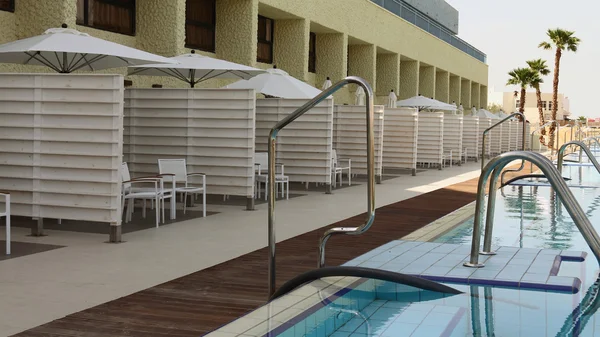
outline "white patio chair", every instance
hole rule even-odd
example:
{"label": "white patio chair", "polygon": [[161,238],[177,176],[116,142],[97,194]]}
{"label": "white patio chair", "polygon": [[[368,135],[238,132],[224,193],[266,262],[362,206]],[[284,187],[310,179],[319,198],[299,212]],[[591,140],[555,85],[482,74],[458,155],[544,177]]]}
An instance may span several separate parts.
{"label": "white patio chair", "polygon": [[333,184],[333,188],[337,187],[337,176],[339,175],[340,182],[340,186],[343,186],[343,172],[347,170],[348,180],[348,185],[351,186],[351,159],[347,158],[338,158],[335,148],[332,152],[332,164]]}
{"label": "white patio chair", "polygon": [[10,207],[11,201],[10,197],[11,197],[9,192],[4,192],[0,191],[0,196],[4,196],[5,206],[4,211],[0,211],[0,218],[2,217],[6,217],[6,255],[10,255],[11,253],[11,218]]}
{"label": "white patio chair", "polygon": [[[254,159],[255,173],[255,182],[256,186],[255,194],[257,198],[261,198],[261,184],[265,184],[265,193],[264,197],[266,201],[268,197],[268,153],[264,152],[255,153]],[[289,200],[289,177],[284,174],[284,165],[277,163],[276,166],[276,176],[275,174],[276,189],[277,193],[281,192],[282,197],[284,196]]]}
{"label": "white patio chair", "polygon": [[452,167],[453,155],[453,150],[449,150],[445,149],[444,150],[442,154],[442,165],[441,163],[442,168],[448,166],[447,163],[449,163],[450,168]]}
{"label": "white patio chair", "polygon": [[[189,193],[193,196],[198,194],[202,194],[203,217],[206,217],[206,175],[202,173],[187,173],[187,165],[185,159],[158,159],[159,171],[161,175],[169,174],[174,175],[175,184],[183,184],[183,186],[175,187],[175,193],[183,194],[184,202],[184,214],[186,213],[187,203],[187,197]],[[202,186],[190,186],[188,179],[191,177],[202,177]]]}
{"label": "white patio chair", "polygon": [[[143,177],[131,179],[127,163],[122,163],[121,171],[122,187],[122,196],[121,209],[125,211],[125,201],[128,200],[125,219],[126,223],[131,221],[132,216],[136,199],[141,199],[143,203],[142,215],[145,219],[146,213],[146,201],[150,199],[155,209],[156,223],[158,229],[162,214],[162,222],[165,223],[165,199],[173,198],[172,192],[164,189],[164,182],[162,177]],[[135,187],[132,185],[140,185],[140,187]]]}

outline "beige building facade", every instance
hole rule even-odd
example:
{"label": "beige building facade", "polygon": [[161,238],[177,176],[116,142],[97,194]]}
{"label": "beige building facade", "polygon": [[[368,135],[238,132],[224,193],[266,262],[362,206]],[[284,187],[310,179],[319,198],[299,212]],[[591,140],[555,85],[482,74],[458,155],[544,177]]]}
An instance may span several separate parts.
{"label": "beige building facade", "polygon": [[[536,92],[527,92],[525,99],[525,114],[527,119],[533,124],[539,124],[539,112],[537,104]],[[518,111],[520,104],[520,93],[516,98],[513,92],[504,92],[502,96],[502,104],[503,110],[507,112]],[[557,120],[563,120],[566,118],[571,118],[571,114],[569,106],[569,98],[562,94],[558,94],[558,101]],[[541,96],[542,104],[542,108],[544,112],[544,119],[547,121],[551,119],[553,94],[551,93],[542,93]]]}
{"label": "beige building facade", "polygon": [[[429,3],[424,13],[402,0],[129,0],[7,0],[0,2],[0,42],[4,43],[40,34],[49,28],[58,27],[63,23],[94,36],[169,57],[187,53],[192,49],[206,55],[260,68],[268,68],[275,65],[302,80],[319,88],[328,76],[334,82],[348,75],[364,77],[374,88],[379,103],[384,102],[391,89],[402,99],[421,94],[444,101],[461,103],[466,107],[474,105],[480,107],[487,106],[488,69],[484,54],[453,35],[458,29],[458,13],[445,2],[438,0],[426,0],[420,2]],[[174,79],[162,77],[153,78],[133,76],[127,78],[136,87],[149,87],[154,83],[166,87],[181,87],[185,85]],[[47,70],[30,66],[0,65],[0,71],[34,72]],[[335,95],[337,103],[352,103],[354,90],[351,86]],[[199,85],[206,87],[218,87],[228,83],[220,80],[210,80]],[[126,69],[108,70],[109,73],[126,73]],[[436,17],[442,24],[431,18]]]}

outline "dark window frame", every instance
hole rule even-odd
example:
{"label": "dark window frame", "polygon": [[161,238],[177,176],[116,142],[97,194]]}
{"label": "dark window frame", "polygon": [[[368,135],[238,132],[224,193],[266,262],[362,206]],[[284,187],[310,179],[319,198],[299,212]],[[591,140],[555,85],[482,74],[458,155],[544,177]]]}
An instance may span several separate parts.
{"label": "dark window frame", "polygon": [[14,13],[15,11],[15,0],[9,0],[8,4],[8,8],[4,8],[0,7],[0,11],[4,11]]}
{"label": "dark window frame", "polygon": [[[214,22],[211,24],[200,21],[192,20],[187,18],[187,6],[188,2],[186,0],[186,9],[185,30],[185,35],[186,33],[185,42],[185,47],[191,49],[195,49],[207,52],[215,53],[216,49],[216,0],[213,0],[214,5],[213,6],[213,14]],[[212,30],[213,35],[212,44],[210,48],[204,48],[201,46],[188,43],[187,38],[187,26],[190,25],[196,26]]]}
{"label": "dark window frame", "polygon": [[[270,21],[271,25],[270,37],[270,41],[269,41],[265,39],[260,36],[258,36],[257,40],[257,46],[262,43],[264,44],[268,44],[270,48],[270,59],[260,57],[260,56],[257,51],[257,62],[265,63],[269,64],[273,64],[274,60],[273,50],[274,42],[274,40],[275,20],[274,20],[270,18],[259,15],[258,18],[259,26],[260,24],[260,19],[268,20],[266,22]],[[260,30],[260,27],[257,29]]]}
{"label": "dark window frame", "polygon": [[316,53],[316,40],[317,38],[316,33],[310,32],[309,37],[309,56],[308,67],[308,71],[312,73],[316,73],[316,64],[317,60]]}
{"label": "dark window frame", "polygon": [[[77,25],[81,25],[95,29],[112,32],[118,34],[132,36],[136,36],[136,17],[137,11],[136,4],[136,0],[131,0],[131,3],[127,5],[115,0],[83,0],[84,8],[83,10],[84,14],[83,22],[77,22]],[[89,1],[97,1],[106,4],[116,6],[122,8],[128,9],[131,13],[130,12],[131,19],[129,23],[131,32],[129,33],[120,32],[115,29],[99,27],[89,24]]]}

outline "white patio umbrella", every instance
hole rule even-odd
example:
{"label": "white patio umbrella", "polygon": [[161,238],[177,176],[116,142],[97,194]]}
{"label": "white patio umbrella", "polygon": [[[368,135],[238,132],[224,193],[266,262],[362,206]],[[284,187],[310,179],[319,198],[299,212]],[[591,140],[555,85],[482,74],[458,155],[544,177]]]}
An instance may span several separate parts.
{"label": "white patio umbrella", "polygon": [[322,90],[325,90],[331,87],[332,85],[332,81],[331,83],[330,77],[327,77],[325,81],[322,86]]}
{"label": "white patio umbrella", "polygon": [[295,99],[300,99],[313,98],[322,92],[320,90],[289,75],[288,73],[280,69],[272,68],[263,73],[248,80],[242,80],[226,86],[226,88],[239,89],[253,89],[266,95],[277,97]]}
{"label": "white patio umbrella", "polygon": [[396,108],[397,106],[397,95],[395,94],[393,89],[392,89],[388,97],[388,98],[387,106],[390,108]]}
{"label": "white patio umbrella", "polygon": [[481,109],[477,111],[477,116],[487,118],[495,119],[499,119],[501,118],[489,111],[484,109]]}
{"label": "white patio umbrella", "polygon": [[355,93],[355,105],[362,106],[360,105],[365,105],[365,93],[364,89],[360,86],[359,85]]}
{"label": "white patio umbrella", "polygon": [[40,35],[0,45],[0,63],[9,63],[29,65],[40,65],[48,67],[59,73],[69,73],[79,70],[88,70],[92,71],[111,68],[152,63],[175,63],[173,61],[163,57],[91,36],[73,29],[68,29],[64,23],[62,27],[49,29]]}
{"label": "white patio umbrella", "polygon": [[403,100],[397,102],[397,107],[408,107],[417,108],[419,111],[427,109],[432,110],[437,110],[454,111],[457,109],[454,105],[435,100],[435,99],[428,98],[424,96],[416,96],[411,98]]}
{"label": "white patio umbrella", "polygon": [[197,83],[214,78],[245,79],[249,79],[267,71],[255,68],[231,62],[197,54],[192,50],[191,54],[186,54],[170,58],[176,64],[148,64],[140,66],[133,66],[129,68],[129,75],[166,76],[174,77],[187,83],[193,88]]}

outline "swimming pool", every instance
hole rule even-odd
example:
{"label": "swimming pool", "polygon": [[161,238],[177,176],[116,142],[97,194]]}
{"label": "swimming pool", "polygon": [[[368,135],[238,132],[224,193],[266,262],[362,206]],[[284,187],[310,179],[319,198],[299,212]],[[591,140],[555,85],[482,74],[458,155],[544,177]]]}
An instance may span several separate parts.
{"label": "swimming pool", "polygon": [[[548,186],[507,186],[498,191],[493,246],[525,247],[549,250],[568,250],[572,249],[588,251],[591,258],[582,263],[562,263],[557,276],[576,276],[582,280],[581,290],[574,294],[488,286],[445,283],[465,293],[451,296],[392,283],[368,279],[344,278],[323,279],[298,289],[289,295],[275,301],[262,311],[258,310],[245,317],[244,324],[256,326],[246,329],[228,330],[233,334],[223,336],[342,337],[380,336],[384,337],[407,336],[600,336],[600,315],[596,313],[600,303],[596,281],[598,276],[598,264],[564,208],[559,204]],[[593,224],[600,228],[600,188],[572,188],[575,195]],[[569,166],[563,170],[563,175],[580,184],[600,186],[600,177],[593,167]],[[435,240],[439,243],[471,245],[472,218]],[[382,252],[390,251],[395,246],[391,243],[369,253],[369,261],[376,261]],[[364,256],[348,263],[361,266]]]}

